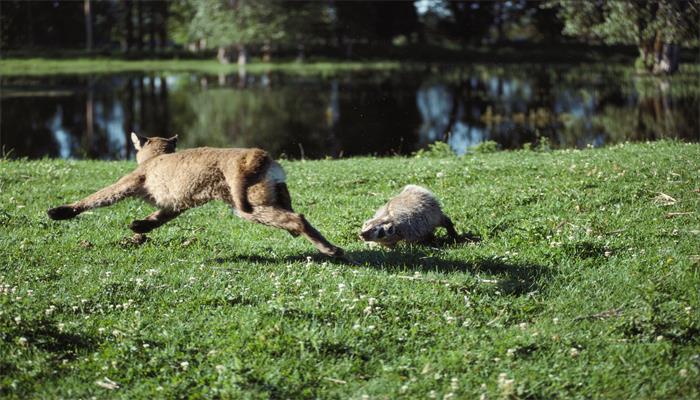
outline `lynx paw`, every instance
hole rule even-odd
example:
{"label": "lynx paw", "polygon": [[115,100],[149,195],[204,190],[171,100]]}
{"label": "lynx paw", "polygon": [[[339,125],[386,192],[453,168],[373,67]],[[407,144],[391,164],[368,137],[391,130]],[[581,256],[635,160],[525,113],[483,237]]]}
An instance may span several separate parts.
{"label": "lynx paw", "polygon": [[149,232],[153,229],[153,225],[151,221],[145,220],[134,220],[129,226],[130,229],[134,232],[138,234],[141,234]]}
{"label": "lynx paw", "polygon": [[47,211],[49,218],[56,220],[61,220],[70,219],[74,217],[80,213],[74,208],[69,206],[60,206],[58,207],[52,208]]}
{"label": "lynx paw", "polygon": [[343,249],[335,246],[333,246],[322,250],[323,255],[324,254],[332,257],[339,258],[343,258],[345,257],[345,253]]}

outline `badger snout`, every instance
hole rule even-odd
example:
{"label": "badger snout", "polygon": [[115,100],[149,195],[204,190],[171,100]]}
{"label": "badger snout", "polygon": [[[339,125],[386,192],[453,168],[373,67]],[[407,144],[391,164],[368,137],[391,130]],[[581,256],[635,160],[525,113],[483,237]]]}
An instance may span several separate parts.
{"label": "badger snout", "polygon": [[370,230],[366,230],[368,231],[363,231],[358,235],[360,239],[361,239],[364,241],[368,241],[372,239],[372,231]]}
{"label": "badger snout", "polygon": [[361,232],[359,236],[362,240],[369,241],[376,241],[381,239],[386,236],[386,230],[382,227],[372,227]]}

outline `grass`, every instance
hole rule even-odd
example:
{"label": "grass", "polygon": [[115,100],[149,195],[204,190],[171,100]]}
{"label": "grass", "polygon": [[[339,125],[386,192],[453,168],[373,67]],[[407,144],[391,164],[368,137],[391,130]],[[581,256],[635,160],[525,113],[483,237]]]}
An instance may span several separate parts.
{"label": "grass", "polygon": [[[41,58],[20,58],[0,60],[0,76],[82,74],[96,74],[134,72],[197,72],[215,74],[223,73],[228,74],[237,72],[239,68],[237,64],[221,64],[216,59],[198,60],[128,60],[98,57],[92,58],[59,59]],[[254,73],[272,70],[300,74],[320,74],[332,72],[363,70],[391,70],[399,68],[403,63],[391,61],[361,62],[346,62],[322,61],[303,63],[294,61],[273,63],[253,62],[246,65],[246,71]]]}
{"label": "grass", "polygon": [[[358,159],[284,162],[295,207],[332,241],[344,247],[360,266],[347,265],[318,256],[308,242],[277,230],[237,220],[223,204],[212,203],[191,211],[152,233],[142,246],[128,245],[126,224],[153,209],[139,201],[127,201],[63,222],[48,221],[45,209],[86,195],[134,168],[131,162],[67,161],[0,161],[0,396],[7,398],[147,398],[151,397],[292,398],[498,398],[694,398],[700,397],[700,268],[700,145],[659,141],[592,150],[500,152],[453,157],[422,153],[420,158]],[[478,244],[447,244],[437,248],[406,244],[394,250],[370,249],[355,238],[362,221],[407,183],[420,183],[433,189],[460,230],[482,237]]]}

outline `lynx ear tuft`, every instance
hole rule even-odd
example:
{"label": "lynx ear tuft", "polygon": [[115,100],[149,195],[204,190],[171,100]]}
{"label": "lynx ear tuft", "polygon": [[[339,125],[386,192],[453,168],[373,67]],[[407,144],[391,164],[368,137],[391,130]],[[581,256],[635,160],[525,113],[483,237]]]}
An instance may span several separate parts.
{"label": "lynx ear tuft", "polygon": [[134,146],[137,151],[141,149],[147,140],[147,138],[138,135],[132,131],[131,135],[131,139]]}

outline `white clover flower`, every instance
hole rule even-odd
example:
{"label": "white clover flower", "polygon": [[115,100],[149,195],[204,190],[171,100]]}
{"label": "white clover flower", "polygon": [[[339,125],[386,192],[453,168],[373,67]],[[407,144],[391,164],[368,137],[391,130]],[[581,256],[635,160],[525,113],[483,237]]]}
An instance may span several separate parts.
{"label": "white clover flower", "polygon": [[497,384],[502,396],[505,397],[511,397],[514,393],[515,379],[508,379],[507,374],[501,373],[498,377]]}
{"label": "white clover flower", "polygon": [[576,348],[574,347],[569,350],[569,353],[572,358],[577,358],[580,353],[580,351]]}
{"label": "white clover flower", "polygon": [[24,337],[20,337],[18,340],[18,344],[22,346],[26,346],[28,342],[28,340]]}
{"label": "white clover flower", "polygon": [[187,370],[189,366],[189,363],[186,361],[184,361],[180,363],[180,367],[181,366],[183,370]]}

